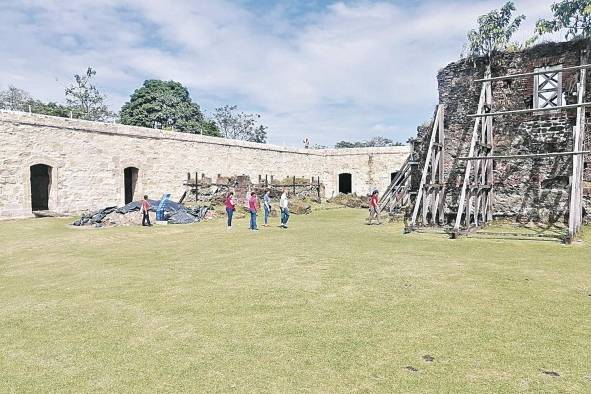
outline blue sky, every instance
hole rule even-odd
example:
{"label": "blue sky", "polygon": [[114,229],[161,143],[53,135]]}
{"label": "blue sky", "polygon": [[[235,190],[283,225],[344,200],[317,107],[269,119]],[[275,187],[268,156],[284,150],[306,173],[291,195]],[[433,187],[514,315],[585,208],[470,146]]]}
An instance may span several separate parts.
{"label": "blue sky", "polygon": [[[63,102],[63,90],[75,74],[91,66],[97,70],[96,83],[107,96],[111,107],[117,110],[146,79],[155,78],[179,81],[189,88],[192,97],[208,114],[223,104],[235,104],[247,112],[258,112],[269,129],[269,142],[288,145],[300,145],[303,138],[308,137],[313,144],[331,145],[340,140],[363,140],[379,135],[403,142],[415,134],[416,126],[430,118],[437,100],[436,74],[438,69],[458,59],[468,30],[475,26],[477,16],[502,5],[505,1],[313,1],[236,0],[232,1],[148,0],[86,0],[70,1],[48,0],[0,1],[0,89],[12,85],[26,90],[38,98]],[[516,38],[523,39],[531,35],[536,19],[550,16],[550,0],[517,0],[516,7],[528,17]]]}

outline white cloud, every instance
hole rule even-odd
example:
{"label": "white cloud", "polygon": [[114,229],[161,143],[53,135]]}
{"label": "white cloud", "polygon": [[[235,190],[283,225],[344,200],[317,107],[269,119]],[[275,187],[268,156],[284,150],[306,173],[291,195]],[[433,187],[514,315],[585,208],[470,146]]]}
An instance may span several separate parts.
{"label": "white cloud", "polygon": [[[112,106],[118,108],[135,88],[148,78],[175,79],[188,86],[194,99],[207,109],[224,104],[238,104],[242,110],[260,112],[270,129],[270,139],[277,143],[299,144],[306,135],[315,143],[330,144],[342,139],[367,139],[379,133],[402,142],[413,135],[417,125],[431,116],[437,95],[435,78],[437,69],[458,58],[467,30],[474,26],[477,16],[502,4],[497,1],[427,1],[409,7],[387,2],[338,2],[308,10],[294,18],[293,3],[281,3],[267,10],[227,1],[210,2],[135,0],[121,2],[113,0],[68,2],[40,0],[1,4],[0,35],[5,38],[0,45],[0,86],[17,85],[44,99],[62,100],[64,87],[74,73],[81,72],[89,65],[97,69],[99,84],[110,96]],[[519,11],[529,16],[518,38],[528,37],[536,19],[549,14],[550,1],[526,0],[516,2]]]}

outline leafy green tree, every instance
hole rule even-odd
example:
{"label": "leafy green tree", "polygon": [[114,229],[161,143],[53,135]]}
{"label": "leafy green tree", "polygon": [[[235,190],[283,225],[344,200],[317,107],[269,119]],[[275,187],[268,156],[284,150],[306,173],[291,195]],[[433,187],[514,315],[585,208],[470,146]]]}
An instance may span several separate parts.
{"label": "leafy green tree", "polygon": [[93,77],[96,75],[96,71],[89,67],[84,75],[74,75],[74,82],[65,89],[66,101],[68,106],[76,118],[95,121],[105,121],[113,118],[114,114],[109,109],[105,102],[106,98],[103,94],[101,94],[92,82]]}
{"label": "leafy green tree", "polygon": [[183,132],[216,136],[220,135],[215,124],[205,119],[197,103],[192,102],[188,90],[180,82],[156,80],[146,80],[143,85],[132,94],[129,102],[124,104],[120,112],[120,119],[122,124],[168,129]]}
{"label": "leafy green tree", "polygon": [[511,37],[518,29],[525,17],[524,15],[512,17],[516,9],[513,2],[509,1],[499,10],[495,9],[486,14],[482,15],[478,18],[478,29],[469,31],[467,37],[468,41],[466,45],[466,50],[469,56],[487,56],[491,58],[493,52],[505,50],[510,44]]}
{"label": "leafy green tree", "polygon": [[52,102],[45,103],[39,100],[33,100],[31,103],[31,112],[33,113],[53,116],[62,117],[70,117],[70,110],[68,107],[58,103]]}
{"label": "leafy green tree", "polygon": [[551,9],[553,13],[553,19],[549,20],[541,19],[536,22],[536,33],[540,35],[557,32],[566,28],[565,36],[566,40],[578,37],[591,37],[591,0],[565,0],[552,4]]}
{"label": "leafy green tree", "polygon": [[243,112],[237,112],[237,106],[226,105],[222,107],[216,108],[213,117],[214,122],[224,138],[238,139],[252,142],[265,143],[267,136],[267,127],[258,123],[261,116],[258,114],[247,114]]}
{"label": "leafy green tree", "polygon": [[360,141],[356,142],[342,141],[336,143],[335,148],[354,148],[377,147],[381,147],[402,146],[403,144],[399,142],[396,142],[388,138],[380,136],[378,136],[366,141]]}

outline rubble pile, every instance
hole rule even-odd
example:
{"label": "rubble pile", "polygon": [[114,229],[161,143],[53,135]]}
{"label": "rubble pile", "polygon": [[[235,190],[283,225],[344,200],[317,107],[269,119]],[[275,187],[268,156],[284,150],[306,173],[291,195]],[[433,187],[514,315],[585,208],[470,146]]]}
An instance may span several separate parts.
{"label": "rubble pile", "polygon": [[317,181],[313,182],[309,179],[288,177],[282,180],[277,179],[273,179],[268,182],[260,177],[258,183],[254,183],[248,175],[242,175],[230,177],[218,177],[214,184],[210,178],[201,178],[196,186],[194,177],[185,183],[186,193],[183,201],[188,202],[204,202],[214,205],[223,205],[225,201],[227,194],[231,191],[235,192],[235,198],[241,202],[245,194],[254,191],[260,198],[268,190],[272,199],[278,199],[285,190],[289,193],[290,198],[309,199],[315,201],[319,199],[319,186],[320,188],[320,194],[324,195],[324,184],[318,185]]}
{"label": "rubble pile", "polygon": [[351,208],[365,208],[365,209],[369,208],[369,197],[364,197],[358,196],[354,194],[338,194],[338,195],[327,201],[334,204],[341,205]]}
{"label": "rubble pile", "polygon": [[[139,212],[141,207],[142,201],[134,201],[122,207],[113,206],[104,208],[94,212],[84,214],[72,224],[75,226],[92,226],[99,227],[129,225],[141,225],[141,216]],[[181,204],[171,201],[167,201],[164,211],[164,217],[169,224],[188,224],[208,219],[212,216],[210,206],[192,207],[187,207]],[[150,206],[149,213],[155,213],[160,202],[159,200],[149,200]],[[151,214],[150,216],[151,221],[155,219]]]}

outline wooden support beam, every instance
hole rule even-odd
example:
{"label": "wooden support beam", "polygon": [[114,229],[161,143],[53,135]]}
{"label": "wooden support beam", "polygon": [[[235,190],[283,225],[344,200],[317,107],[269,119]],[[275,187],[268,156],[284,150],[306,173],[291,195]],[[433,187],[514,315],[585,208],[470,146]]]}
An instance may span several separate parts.
{"label": "wooden support beam", "polygon": [[[429,189],[428,185],[438,181],[438,168],[443,166],[439,164],[443,158],[443,144],[444,110],[444,106],[440,104],[437,108],[429,143],[427,154],[422,172],[418,193],[416,198],[410,223],[411,228],[416,226],[419,215],[422,209],[422,222],[426,222],[429,209],[429,202],[432,201],[431,207],[435,208],[437,201],[434,193],[429,193]],[[432,213],[432,219],[436,220],[434,210]]]}
{"label": "wooden support beam", "polygon": [[[583,171],[584,161],[582,156],[572,156],[572,168],[571,185],[569,207],[569,223],[568,234],[565,240],[569,243],[573,241],[580,230],[582,223],[582,191]],[[585,141],[585,112],[583,108],[577,109],[577,118],[576,125],[573,130],[573,141],[574,151],[578,151],[583,148]],[[580,103],[585,99],[586,87],[586,69],[581,69],[578,87],[578,102]],[[581,63],[587,63],[588,59],[588,53],[584,52],[581,58]]]}
{"label": "wooden support beam", "polygon": [[572,152],[557,152],[534,154],[512,155],[484,156],[470,157],[459,157],[458,160],[466,161],[475,160],[503,160],[518,159],[537,158],[541,158],[561,156],[575,156],[582,155],[591,154],[591,151],[574,151]]}
{"label": "wooden support beam", "polygon": [[571,109],[576,109],[582,107],[591,107],[591,102],[586,102],[582,103],[572,104],[553,107],[535,108],[529,109],[525,109],[513,110],[496,112],[480,113],[466,115],[470,118],[487,117],[507,115],[514,114],[521,114],[539,112],[543,112],[556,110]]}
{"label": "wooden support beam", "polygon": [[[459,234],[463,217],[467,228],[470,223],[471,192],[469,188],[470,178],[472,170],[472,161],[468,161],[466,167],[458,206],[458,210],[453,230],[453,234]],[[481,133],[481,121],[484,121],[479,116],[475,120],[468,157],[474,157],[476,145],[479,139],[479,130]],[[488,92],[487,87],[491,83],[485,83],[482,87],[477,109],[477,114],[482,114],[487,97]],[[490,66],[487,70],[487,75],[490,75]]]}
{"label": "wooden support beam", "polygon": [[478,79],[473,82],[489,82],[503,80],[507,80],[526,77],[531,76],[539,75],[548,74],[559,72],[578,70],[591,68],[591,64],[587,64],[583,65],[576,66],[563,68],[559,70],[555,70],[549,71],[548,70],[525,73],[514,74],[510,74],[502,76]]}

